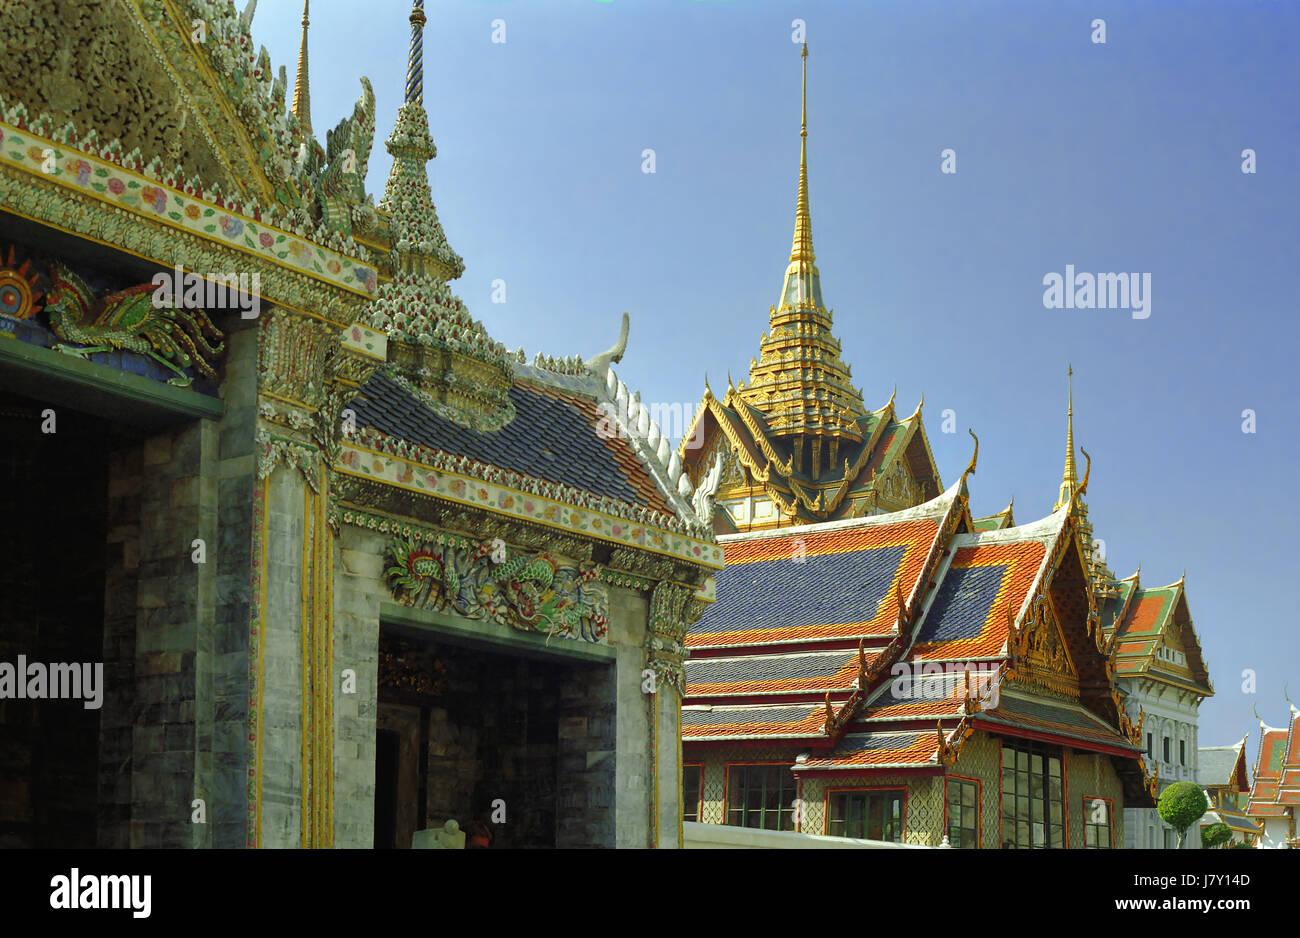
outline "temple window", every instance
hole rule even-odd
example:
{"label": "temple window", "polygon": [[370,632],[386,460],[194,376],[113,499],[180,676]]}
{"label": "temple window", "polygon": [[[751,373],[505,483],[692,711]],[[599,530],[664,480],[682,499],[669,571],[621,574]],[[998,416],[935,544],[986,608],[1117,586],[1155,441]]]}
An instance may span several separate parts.
{"label": "temple window", "polygon": [[833,836],[897,842],[902,841],[904,789],[848,790],[830,792],[827,833]]}
{"label": "temple window", "polygon": [[979,817],[979,782],[949,776],[947,780],[947,832],[950,846],[954,848],[974,849],[979,847],[978,835]]}
{"label": "temple window", "polygon": [[1056,848],[1064,846],[1064,793],[1061,750],[1057,747],[1021,740],[1004,740],[1002,750],[1002,847],[1007,848]]}
{"label": "temple window", "polygon": [[1171,740],[1167,735],[1163,739],[1163,761],[1167,763],[1171,761]]}
{"label": "temple window", "polygon": [[1111,806],[1108,799],[1084,797],[1085,849],[1109,849],[1113,847],[1111,828]]}
{"label": "temple window", "polygon": [[785,831],[795,831],[794,804],[796,796],[796,785],[790,765],[730,765],[728,769],[728,824],[733,826]]}
{"label": "temple window", "polygon": [[1179,740],[1179,764],[1185,766],[1186,764],[1186,744],[1184,740]]}
{"label": "temple window", "polygon": [[682,768],[682,804],[683,820],[695,822],[699,821],[701,776],[702,766],[698,764],[684,764]]}

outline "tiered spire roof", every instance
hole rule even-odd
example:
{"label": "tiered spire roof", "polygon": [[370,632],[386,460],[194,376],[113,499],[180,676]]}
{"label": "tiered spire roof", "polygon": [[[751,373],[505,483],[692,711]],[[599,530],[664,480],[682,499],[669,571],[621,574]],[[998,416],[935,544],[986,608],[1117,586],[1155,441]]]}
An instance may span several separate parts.
{"label": "tiered spire roof", "polygon": [[839,463],[838,447],[842,441],[861,442],[862,434],[858,423],[865,411],[860,391],[852,387],[850,369],[840,360],[841,346],[832,333],[832,314],[824,304],[812,240],[807,167],[807,44],[803,48],[803,104],[801,126],[800,166],[794,237],[779,304],[770,309],[770,331],[762,337],[759,358],[751,364],[749,384],[741,387],[741,399],[764,414],[772,435],[789,439],[795,458],[795,468],[813,477]]}
{"label": "tiered spire roof", "polygon": [[[444,416],[478,426],[498,427],[515,416],[506,391],[510,370],[504,346],[493,340],[450,289],[449,282],[462,275],[465,265],[460,256],[449,246],[432,200],[426,164],[437,155],[423,104],[422,41],[426,20],[422,0],[415,0],[410,19],[412,30],[404,100],[385,146],[394,159],[383,198],[377,207],[390,217],[393,281],[382,285],[370,311],[371,325],[387,332],[389,338],[421,352],[417,355],[399,355],[399,363],[444,410]],[[453,356],[437,358],[435,352]]]}

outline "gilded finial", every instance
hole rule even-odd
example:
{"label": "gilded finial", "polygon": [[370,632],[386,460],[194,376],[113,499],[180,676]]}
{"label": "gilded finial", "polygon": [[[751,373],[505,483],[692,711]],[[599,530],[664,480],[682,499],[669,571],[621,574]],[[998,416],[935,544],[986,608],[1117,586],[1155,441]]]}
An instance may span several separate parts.
{"label": "gilded finial", "polygon": [[1077,487],[1074,497],[1081,498],[1086,492],[1090,475],[1091,462],[1090,457],[1086,450],[1081,447],[1080,449],[1086,460],[1086,465],[1084,477]]}
{"label": "gilded finial", "polygon": [[1072,379],[1072,364],[1067,369],[1068,398],[1067,415],[1067,439],[1065,464],[1058,499],[1053,509],[1054,511],[1071,501],[1078,485],[1077,466],[1075,458],[1075,448],[1073,432]]}
{"label": "gilded finial", "polygon": [[1252,703],[1252,709],[1255,716],[1259,723],[1262,730],[1266,728],[1266,724],[1262,718],[1258,713],[1257,706],[1256,704]]}
{"label": "gilded finial", "polygon": [[815,260],[812,242],[807,177],[807,153],[806,149],[807,129],[806,111],[807,89],[807,46],[805,42],[801,51],[803,76],[802,87],[801,140],[800,172],[797,199],[796,224],[790,259],[790,263],[803,262],[811,267]]}
{"label": "gilded finial", "polygon": [[308,14],[309,0],[304,0],[301,41],[297,72],[291,109],[305,135],[311,135],[310,100],[308,64],[308,31],[309,21]]}
{"label": "gilded finial", "polygon": [[897,389],[897,385],[895,384],[891,392],[891,396],[886,406],[892,408],[895,402]]}
{"label": "gilded finial", "polygon": [[974,440],[975,443],[972,458],[968,466],[963,475],[975,474],[976,470],[979,444],[978,437],[974,434],[972,429],[968,428],[968,432]]}

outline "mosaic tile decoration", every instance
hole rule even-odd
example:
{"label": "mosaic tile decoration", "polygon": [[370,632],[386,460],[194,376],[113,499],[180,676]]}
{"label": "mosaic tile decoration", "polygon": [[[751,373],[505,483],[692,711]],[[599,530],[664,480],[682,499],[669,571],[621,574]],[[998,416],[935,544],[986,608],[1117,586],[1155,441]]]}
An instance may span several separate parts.
{"label": "mosaic tile decoration", "polygon": [[[306,273],[363,296],[374,296],[378,286],[376,269],[353,258],[322,247],[302,237],[210,203],[125,168],[0,122],[0,162],[81,192],[120,209],[157,220],[165,225],[232,246],[298,272]],[[47,155],[53,156],[53,170],[46,173]]]}

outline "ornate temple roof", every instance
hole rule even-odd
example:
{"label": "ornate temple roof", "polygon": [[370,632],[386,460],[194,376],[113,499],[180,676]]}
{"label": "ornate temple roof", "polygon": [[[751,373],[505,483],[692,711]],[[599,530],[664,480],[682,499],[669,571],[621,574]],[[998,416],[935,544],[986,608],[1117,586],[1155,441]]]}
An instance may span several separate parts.
{"label": "ornate temple roof", "polygon": [[1254,773],[1254,777],[1246,812],[1251,818],[1284,817],[1294,814],[1296,805],[1300,805],[1300,710],[1291,705],[1287,726],[1283,728],[1270,727],[1260,722],[1261,736]]}
{"label": "ornate temple roof", "polygon": [[423,0],[415,0],[404,99],[387,145],[395,160],[378,210],[389,215],[394,274],[367,309],[367,321],[383,348],[372,353],[385,363],[359,387],[349,405],[358,430],[341,451],[340,471],[605,540],[712,567],[721,566],[721,551],[712,540],[712,492],[708,478],[693,486],[648,411],[617,377],[610,364],[622,360],[629,326],[626,314],[617,346],[585,363],[577,356],[558,361],[538,355],[532,365],[494,340],[449,288],[465,264],[450,247],[431,198],[426,165],[436,154],[423,104]]}
{"label": "ornate temple roof", "polygon": [[1111,641],[1115,672],[1118,677],[1148,677],[1206,696],[1214,695],[1190,613],[1183,579],[1164,587],[1144,588],[1140,585],[1140,571],[1121,581],[1116,581],[1116,591],[1101,605],[1103,630]]}
{"label": "ornate temple roof", "polygon": [[[1109,685],[1078,540],[1078,517],[1071,504],[1032,524],[976,532],[969,514],[966,482],[975,462],[943,495],[909,510],[856,519],[718,537],[727,561],[717,580],[718,601],[690,629],[682,736],[688,745],[746,739],[796,742],[810,754],[795,764],[795,773],[879,768],[935,770],[950,762],[965,735],[982,724],[991,732],[1061,740],[1072,746],[1140,762],[1125,771],[1139,790],[1148,788],[1133,727],[1127,725],[1116,695],[1082,690]],[[889,679],[895,664],[937,669],[921,695]],[[1000,695],[978,701],[980,673],[961,669],[976,666],[1005,670]]]}
{"label": "ornate temple roof", "polygon": [[1236,744],[1227,746],[1205,747],[1198,747],[1196,782],[1203,787],[1229,787],[1239,791],[1248,791],[1250,786],[1245,754],[1246,736]]}
{"label": "ornate temple roof", "polygon": [[938,496],[943,488],[922,425],[920,403],[910,417],[895,413],[893,395],[883,408],[868,412],[841,356],[840,341],[832,333],[832,312],[824,303],[812,240],[807,157],[807,47],[803,48],[803,96],[799,176],[794,235],[779,302],[769,309],[769,327],[760,340],[760,355],[752,360],[747,380],[734,385],[729,376],[727,394],[719,400],[706,383],[705,394],[678,452],[693,480],[709,470],[719,458],[725,463],[721,500],[760,493],[773,509],[760,519],[719,516],[719,532],[851,518],[908,507]]}

